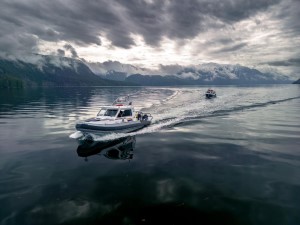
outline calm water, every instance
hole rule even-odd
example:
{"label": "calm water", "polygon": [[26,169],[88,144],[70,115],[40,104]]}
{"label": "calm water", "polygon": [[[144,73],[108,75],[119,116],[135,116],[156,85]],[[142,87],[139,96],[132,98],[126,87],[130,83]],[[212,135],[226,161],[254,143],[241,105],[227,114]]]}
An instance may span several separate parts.
{"label": "calm water", "polygon": [[[277,86],[237,87],[231,86],[215,87],[218,95],[216,99],[206,100],[203,95],[208,87],[176,87],[168,88],[122,87],[68,88],[0,91],[0,225],[71,224],[247,224],[300,225],[300,85],[279,85]],[[127,136],[115,134],[97,137],[97,142],[80,144],[68,136],[75,132],[74,126],[76,121],[94,116],[102,105],[110,104],[117,96],[131,94],[136,108],[152,113],[154,120],[151,126]]]}

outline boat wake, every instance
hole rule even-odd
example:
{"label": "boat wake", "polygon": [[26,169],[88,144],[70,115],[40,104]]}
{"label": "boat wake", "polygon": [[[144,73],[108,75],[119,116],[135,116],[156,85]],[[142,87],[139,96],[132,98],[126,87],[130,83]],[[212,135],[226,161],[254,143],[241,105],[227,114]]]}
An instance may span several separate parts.
{"label": "boat wake", "polygon": [[[243,89],[233,92],[226,92],[213,99],[206,99],[204,93],[206,88],[205,87],[198,89],[182,88],[178,90],[173,90],[172,94],[163,99],[152,104],[147,107],[141,107],[150,112],[153,116],[152,124],[138,131],[129,133],[113,133],[100,136],[91,133],[91,136],[94,141],[109,141],[129,136],[143,135],[144,134],[158,132],[166,128],[171,128],[180,123],[184,123],[194,119],[219,116],[245,110],[249,110],[275,104],[300,98],[300,96],[281,98],[283,96],[272,96],[267,94],[263,97],[255,98],[255,93],[249,93],[249,91]],[[72,134],[72,138],[79,137],[81,134],[77,132]],[[148,102],[152,101],[148,98]],[[147,101],[144,105],[148,105]]]}

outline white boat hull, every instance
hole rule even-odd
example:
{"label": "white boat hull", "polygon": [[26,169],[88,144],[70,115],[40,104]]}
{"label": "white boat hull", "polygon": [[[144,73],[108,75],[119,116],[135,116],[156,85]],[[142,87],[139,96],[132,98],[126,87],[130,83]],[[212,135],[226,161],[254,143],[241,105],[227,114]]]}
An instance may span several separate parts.
{"label": "white boat hull", "polygon": [[127,133],[135,131],[140,129],[146,126],[150,125],[150,121],[129,121],[131,122],[111,123],[100,123],[94,122],[96,123],[90,122],[81,122],[76,124],[76,130],[83,132],[91,132],[100,134],[115,133]]}
{"label": "white boat hull", "polygon": [[215,98],[216,96],[216,94],[206,93],[205,96],[206,94],[206,98]]}

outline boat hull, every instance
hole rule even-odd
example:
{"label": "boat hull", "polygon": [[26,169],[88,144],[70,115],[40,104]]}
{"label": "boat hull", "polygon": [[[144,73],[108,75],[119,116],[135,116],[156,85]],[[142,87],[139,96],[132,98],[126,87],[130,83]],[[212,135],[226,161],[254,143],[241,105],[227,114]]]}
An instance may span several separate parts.
{"label": "boat hull", "polygon": [[205,94],[206,98],[210,98],[208,99],[212,98],[215,98],[216,96],[216,94],[211,94],[207,93]]}
{"label": "boat hull", "polygon": [[84,123],[86,122],[76,124],[76,130],[84,132],[104,133],[127,133],[135,131],[147,126],[150,125],[151,121],[134,121],[130,122],[117,124],[100,124]]}

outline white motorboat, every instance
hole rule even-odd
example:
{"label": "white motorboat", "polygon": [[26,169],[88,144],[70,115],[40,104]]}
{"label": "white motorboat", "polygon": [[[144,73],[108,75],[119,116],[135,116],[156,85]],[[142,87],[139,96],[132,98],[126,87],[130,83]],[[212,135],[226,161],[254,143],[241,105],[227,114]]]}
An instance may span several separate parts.
{"label": "white motorboat", "polygon": [[151,124],[152,117],[150,113],[144,113],[140,111],[135,111],[131,101],[130,102],[129,96],[123,96],[125,97],[120,97],[115,100],[112,105],[108,106],[103,106],[98,113],[96,117],[91,118],[84,121],[81,121],[76,124],[76,129],[84,133],[97,133],[95,134],[102,133],[126,133],[135,131],[147,126]]}
{"label": "white motorboat", "polygon": [[206,98],[215,98],[216,96],[216,92],[212,89],[209,88],[206,92],[205,94]]}

